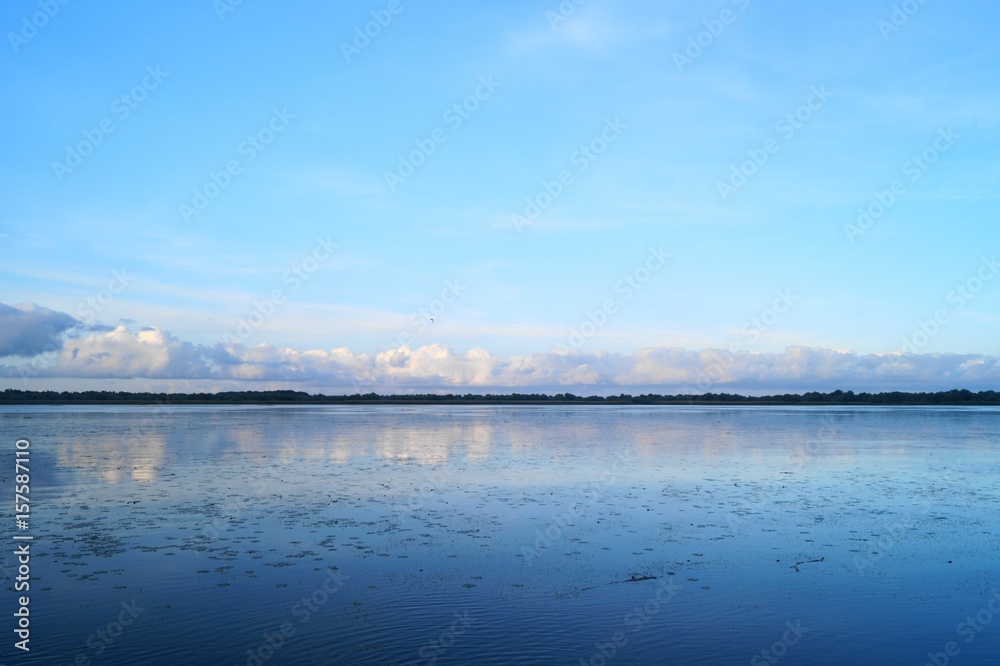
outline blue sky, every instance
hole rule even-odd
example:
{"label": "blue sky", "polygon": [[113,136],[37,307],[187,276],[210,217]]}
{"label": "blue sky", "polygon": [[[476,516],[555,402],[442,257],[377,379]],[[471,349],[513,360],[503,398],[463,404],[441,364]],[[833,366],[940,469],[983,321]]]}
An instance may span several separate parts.
{"label": "blue sky", "polygon": [[[0,68],[4,89],[0,232],[1,357],[5,387],[289,388],[309,390],[567,387],[587,393],[627,386],[710,389],[996,387],[1000,280],[996,280],[999,77],[995,3],[602,2],[302,2],[290,4],[186,2],[96,6],[52,1],[5,3]],[[25,341],[43,334],[53,341],[46,352]]]}

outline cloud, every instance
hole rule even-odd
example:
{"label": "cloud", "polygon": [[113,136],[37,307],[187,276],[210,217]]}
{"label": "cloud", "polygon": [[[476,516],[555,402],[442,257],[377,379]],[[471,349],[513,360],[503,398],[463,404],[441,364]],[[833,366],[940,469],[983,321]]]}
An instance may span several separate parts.
{"label": "cloud", "polygon": [[62,343],[59,336],[79,323],[76,319],[65,313],[56,311],[31,303],[25,303],[12,306],[0,303],[0,357],[15,356],[31,357],[49,351],[54,351],[60,348]]}
{"label": "cloud", "polygon": [[[196,380],[234,382],[250,390],[265,385],[343,393],[417,390],[468,391],[614,391],[682,393],[849,389],[854,390],[937,390],[949,388],[994,388],[1000,380],[1000,357],[968,354],[857,354],[847,351],[793,346],[780,353],[736,352],[717,349],[690,350],[665,347],[642,348],[630,354],[565,350],[501,358],[479,347],[460,354],[439,343],[413,348],[404,345],[375,354],[358,354],[345,347],[302,351],[265,344],[248,347],[241,343],[200,345],[180,340],[162,329],[148,328],[133,332],[121,325],[109,331],[94,331],[68,340],[54,362],[32,368],[32,377],[59,378]],[[0,365],[0,376],[15,377],[26,374],[16,366]]]}
{"label": "cloud", "polygon": [[538,27],[533,30],[521,32],[514,35],[510,45],[511,50],[516,53],[533,52],[544,49],[569,49],[599,52],[631,33],[616,27],[614,18],[598,11],[593,7],[579,7],[571,3],[564,3],[553,7],[539,15],[536,21]]}
{"label": "cloud", "polygon": [[54,365],[45,373],[49,376],[104,378],[124,378],[133,377],[156,378],[209,378],[214,376],[210,361],[213,357],[212,349],[179,340],[161,329],[149,328],[133,333],[123,326],[118,326],[110,331],[93,333],[87,336],[68,340]]}

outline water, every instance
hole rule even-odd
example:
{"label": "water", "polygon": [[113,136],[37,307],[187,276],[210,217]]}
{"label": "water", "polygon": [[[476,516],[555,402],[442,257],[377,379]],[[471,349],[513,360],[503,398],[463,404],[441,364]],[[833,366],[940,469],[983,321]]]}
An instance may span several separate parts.
{"label": "water", "polygon": [[482,407],[464,406],[152,407],[5,407],[0,410],[4,494],[12,495],[14,441],[29,438],[32,512],[27,534],[31,534],[30,654],[15,649],[14,540],[4,549],[6,588],[0,663],[11,664],[709,664],[994,664],[1000,648],[998,540],[1000,410],[990,408]]}

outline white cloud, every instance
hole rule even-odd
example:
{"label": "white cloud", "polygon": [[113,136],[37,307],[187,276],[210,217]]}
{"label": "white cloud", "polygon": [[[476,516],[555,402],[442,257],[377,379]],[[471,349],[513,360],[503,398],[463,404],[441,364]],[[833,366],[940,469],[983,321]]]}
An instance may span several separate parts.
{"label": "white cloud", "polygon": [[[6,323],[0,334],[0,350],[32,358],[27,364],[0,365],[0,376],[57,379],[197,381],[249,389],[283,387],[333,392],[404,391],[408,390],[589,391],[727,392],[848,389],[855,390],[937,390],[951,388],[993,388],[1000,380],[1000,357],[969,354],[857,354],[849,351],[789,345],[782,353],[647,347],[625,354],[602,351],[556,351],[501,358],[480,347],[459,354],[446,345],[399,346],[374,354],[356,353],[346,347],[302,351],[265,344],[247,346],[240,342],[203,345],[180,340],[161,328],[145,328],[134,332],[123,325],[107,331],[84,327],[68,315],[29,303],[15,307],[0,304],[0,321]],[[56,356],[52,341],[64,341]]]}
{"label": "white cloud", "polygon": [[178,378],[207,378],[212,376],[208,361],[213,356],[208,349],[175,338],[168,332],[158,329],[144,329],[134,333],[122,325],[111,330],[98,332],[82,337],[67,340],[58,358],[53,365],[38,374],[45,376],[107,378],[117,377]]}

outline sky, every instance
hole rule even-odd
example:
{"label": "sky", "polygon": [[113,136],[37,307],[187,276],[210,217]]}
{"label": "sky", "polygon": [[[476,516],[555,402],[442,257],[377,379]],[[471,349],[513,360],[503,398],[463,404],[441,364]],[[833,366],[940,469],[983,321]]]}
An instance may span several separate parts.
{"label": "sky", "polygon": [[1000,6],[984,0],[880,2],[523,0],[500,3],[389,0],[344,3],[211,0],[103,5],[57,0],[2,4],[0,133],[0,389],[192,391],[287,388],[312,392],[729,392],[990,389],[1000,385],[999,189],[1000,50],[995,33]]}

